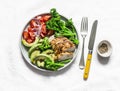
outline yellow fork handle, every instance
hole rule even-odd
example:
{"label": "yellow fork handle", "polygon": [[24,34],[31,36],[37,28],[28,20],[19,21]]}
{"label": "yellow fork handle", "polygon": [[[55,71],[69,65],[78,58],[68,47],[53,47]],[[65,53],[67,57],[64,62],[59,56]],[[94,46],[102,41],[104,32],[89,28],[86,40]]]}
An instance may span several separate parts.
{"label": "yellow fork handle", "polygon": [[84,72],[84,79],[86,80],[88,78],[90,67],[92,56],[92,54],[88,53],[86,64]]}

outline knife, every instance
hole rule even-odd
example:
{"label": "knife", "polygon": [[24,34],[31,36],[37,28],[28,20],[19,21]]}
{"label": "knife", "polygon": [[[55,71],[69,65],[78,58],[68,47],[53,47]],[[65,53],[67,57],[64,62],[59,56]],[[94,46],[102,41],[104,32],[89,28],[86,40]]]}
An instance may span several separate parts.
{"label": "knife", "polygon": [[88,78],[90,67],[92,56],[93,49],[95,40],[96,33],[98,21],[96,20],[95,20],[92,27],[90,38],[88,48],[89,49],[87,58],[86,63],[85,69],[84,72],[84,76],[83,76],[85,80]]}

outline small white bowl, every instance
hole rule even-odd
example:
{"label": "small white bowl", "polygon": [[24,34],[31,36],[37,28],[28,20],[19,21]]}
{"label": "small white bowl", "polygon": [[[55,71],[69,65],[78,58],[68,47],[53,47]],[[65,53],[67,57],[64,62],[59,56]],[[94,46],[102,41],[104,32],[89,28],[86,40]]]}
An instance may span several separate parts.
{"label": "small white bowl", "polygon": [[[106,40],[104,40],[100,42],[97,47],[97,53],[102,57],[109,57],[112,53],[112,46],[110,42]],[[102,54],[99,50],[100,47],[103,43],[107,45],[108,49],[108,51],[107,51],[103,53]]]}

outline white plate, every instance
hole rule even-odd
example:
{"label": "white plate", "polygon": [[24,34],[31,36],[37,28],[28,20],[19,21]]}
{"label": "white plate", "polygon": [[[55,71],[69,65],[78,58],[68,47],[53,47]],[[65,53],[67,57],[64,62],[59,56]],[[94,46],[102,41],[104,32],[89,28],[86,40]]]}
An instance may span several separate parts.
{"label": "white plate", "polygon": [[[43,68],[38,68],[36,65],[34,65],[31,63],[30,58],[28,57],[28,51],[27,48],[22,44],[21,39],[22,39],[22,34],[21,34],[21,38],[20,38],[20,47],[22,54],[25,59],[31,66],[34,67],[35,69],[41,70],[41,71],[46,71],[46,72],[54,72],[50,70],[44,69]],[[58,69],[57,71],[61,70],[67,67],[68,66],[75,60],[75,58],[78,52],[78,49],[79,49],[79,43],[78,46],[76,46],[76,49],[75,49],[73,57],[69,63],[65,64],[65,66]],[[65,21],[68,19],[61,15],[61,18]],[[28,24],[29,24],[29,21],[24,28],[22,32],[24,31],[25,28],[27,27]],[[77,38],[79,40],[78,34],[77,31],[76,31]],[[45,13],[46,15],[47,13]],[[74,28],[76,28],[74,27]],[[42,15],[42,14],[41,14]],[[76,30],[76,29],[75,30]]]}

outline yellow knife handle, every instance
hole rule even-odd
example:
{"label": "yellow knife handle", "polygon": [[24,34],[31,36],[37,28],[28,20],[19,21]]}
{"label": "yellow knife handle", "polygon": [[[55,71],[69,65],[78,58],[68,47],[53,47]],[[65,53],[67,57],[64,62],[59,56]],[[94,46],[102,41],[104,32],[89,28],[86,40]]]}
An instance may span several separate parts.
{"label": "yellow knife handle", "polygon": [[84,79],[86,80],[88,78],[90,67],[92,56],[92,54],[88,53],[86,64],[84,72]]}

